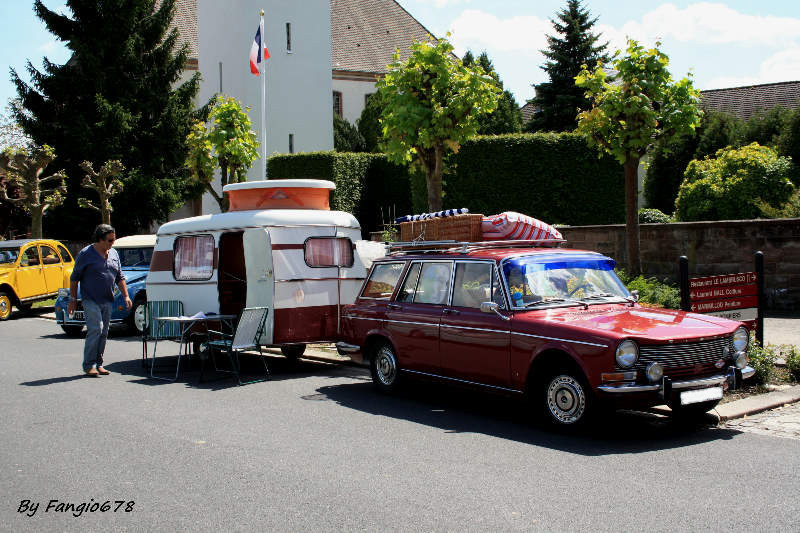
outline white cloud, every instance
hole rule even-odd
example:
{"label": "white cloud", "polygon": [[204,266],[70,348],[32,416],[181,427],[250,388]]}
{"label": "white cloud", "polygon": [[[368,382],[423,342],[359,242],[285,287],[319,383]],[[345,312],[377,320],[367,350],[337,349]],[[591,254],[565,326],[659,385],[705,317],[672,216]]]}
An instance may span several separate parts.
{"label": "white cloud", "polygon": [[789,49],[778,52],[771,56],[761,63],[758,74],[754,76],[723,76],[712,79],[704,85],[703,89],[711,89],[743,86],[788,81],[800,80],[800,46],[796,46]]}
{"label": "white cloud", "polygon": [[46,54],[50,54],[59,49],[60,45],[56,40],[51,40],[42,44],[38,47],[38,51],[43,52]]}
{"label": "white cloud", "polygon": [[452,7],[458,5],[471,3],[472,0],[416,0],[422,4],[431,3],[437,8]]}
{"label": "white cloud", "polygon": [[529,54],[539,54],[539,50],[547,46],[545,34],[553,32],[549,21],[535,16],[516,16],[505,19],[501,19],[491,14],[477,10],[465,10],[450,24],[450,30],[452,34],[451,41],[457,49],[471,49],[477,53],[485,49],[491,52],[521,52]]}

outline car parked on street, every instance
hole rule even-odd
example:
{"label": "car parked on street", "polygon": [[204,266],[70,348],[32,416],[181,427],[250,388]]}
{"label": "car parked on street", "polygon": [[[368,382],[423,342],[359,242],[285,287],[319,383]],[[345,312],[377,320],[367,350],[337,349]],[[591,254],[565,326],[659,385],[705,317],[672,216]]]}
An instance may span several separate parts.
{"label": "car parked on street", "polygon": [[61,242],[50,239],[25,239],[21,240],[0,241],[0,321],[10,318],[13,305],[22,311],[28,311],[35,302],[55,297],[60,289],[69,286],[69,280],[74,264],[71,254]]}
{"label": "car parked on street", "polygon": [[416,376],[525,396],[556,426],[575,427],[601,411],[600,407],[643,409],[666,402],[676,415],[696,415],[714,408],[727,388],[735,388],[755,372],[747,362],[748,331],[741,323],[717,317],[641,306],[615,274],[615,260],[597,253],[562,248],[531,241],[510,241],[503,243],[398,244],[385,258],[375,261],[355,303],[344,307],[340,351],[357,361],[369,364],[375,386],[386,393],[394,390],[401,378]]}
{"label": "car parked on street", "polygon": [[[117,287],[113,288],[115,297],[110,324],[125,324],[132,333],[141,333],[145,325],[145,316],[147,300],[145,286],[146,278],[148,273],[156,239],[156,235],[136,235],[118,238],[114,243],[113,247],[119,254],[129,296],[133,304],[130,310],[126,309],[124,298]],[[69,288],[60,290],[55,305],[55,311],[56,321],[69,336],[79,336],[85,325],[85,318],[80,299],[80,284],[78,290],[78,303],[76,312],[71,316],[67,313],[69,298]]]}

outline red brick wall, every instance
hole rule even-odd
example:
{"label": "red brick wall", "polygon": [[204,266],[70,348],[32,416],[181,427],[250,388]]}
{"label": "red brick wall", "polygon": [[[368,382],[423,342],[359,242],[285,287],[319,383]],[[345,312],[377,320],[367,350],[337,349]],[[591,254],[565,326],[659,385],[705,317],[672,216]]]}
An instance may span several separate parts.
{"label": "red brick wall", "polygon": [[[665,224],[641,224],[640,229],[640,240],[642,267],[645,275],[678,280],[678,258],[682,255],[688,256],[690,276],[712,275],[750,271],[754,270],[754,252],[763,251],[765,261],[765,287],[768,305],[773,308],[800,310],[800,218],[788,219],[677,223]],[[567,247],[597,251],[614,258],[623,268],[626,262],[624,225],[558,227],[568,242]]]}

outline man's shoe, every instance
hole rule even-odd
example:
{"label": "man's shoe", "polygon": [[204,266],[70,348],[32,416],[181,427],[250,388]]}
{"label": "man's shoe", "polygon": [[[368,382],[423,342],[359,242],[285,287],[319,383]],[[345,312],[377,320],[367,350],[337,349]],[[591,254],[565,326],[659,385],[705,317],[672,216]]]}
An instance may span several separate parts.
{"label": "man's shoe", "polygon": [[88,369],[90,370],[85,371],[86,375],[89,377],[99,377],[99,373],[97,369],[93,368]]}
{"label": "man's shoe", "polygon": [[102,366],[97,368],[97,373],[101,375],[109,375],[110,373],[109,371],[105,369]]}

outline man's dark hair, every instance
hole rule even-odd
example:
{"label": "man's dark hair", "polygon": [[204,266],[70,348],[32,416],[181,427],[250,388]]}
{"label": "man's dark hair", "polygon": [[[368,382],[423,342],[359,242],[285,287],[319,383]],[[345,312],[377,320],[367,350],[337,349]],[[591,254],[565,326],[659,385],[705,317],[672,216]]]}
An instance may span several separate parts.
{"label": "man's dark hair", "polygon": [[106,235],[113,233],[115,233],[115,229],[111,225],[105,224],[99,224],[95,229],[93,234],[94,242],[99,242],[105,239]]}

